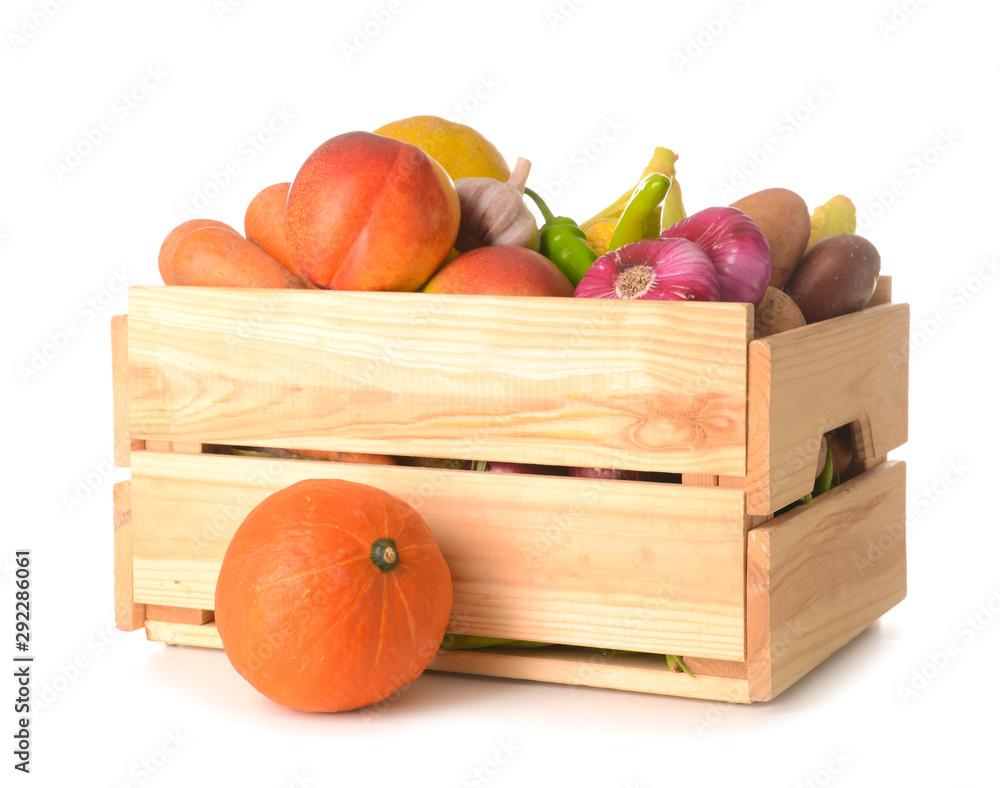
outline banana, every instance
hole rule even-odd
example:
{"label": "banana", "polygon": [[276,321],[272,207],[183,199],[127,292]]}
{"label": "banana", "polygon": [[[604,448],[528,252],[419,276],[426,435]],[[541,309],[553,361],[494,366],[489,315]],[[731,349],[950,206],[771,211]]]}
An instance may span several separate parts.
{"label": "banana", "polygon": [[[675,166],[678,156],[668,148],[656,147],[647,166],[636,181],[637,186],[648,174],[661,173],[671,178],[672,184],[664,201],[662,214],[655,217],[662,228],[673,224],[685,215],[681,199],[680,187],[676,180]],[[607,253],[611,237],[625,207],[633,193],[635,185],[604,209],[579,225],[586,235],[587,242],[594,251],[599,256]]]}
{"label": "banana", "polygon": [[815,208],[810,218],[810,235],[805,254],[819,241],[831,235],[856,233],[856,209],[850,199],[843,195],[836,195],[821,206]]}

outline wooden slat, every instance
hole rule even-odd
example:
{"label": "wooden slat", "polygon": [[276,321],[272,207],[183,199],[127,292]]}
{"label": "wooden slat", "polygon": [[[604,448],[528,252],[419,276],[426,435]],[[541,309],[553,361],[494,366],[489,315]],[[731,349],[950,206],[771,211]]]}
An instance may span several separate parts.
{"label": "wooden slat", "polygon": [[141,439],[334,450],[744,476],[746,467],[746,345],[752,329],[749,305],[383,293],[216,288],[132,287],[129,299],[129,379],[132,435]]}
{"label": "wooden slat", "polygon": [[876,458],[903,444],[907,438],[909,311],[908,304],[886,304],[750,342],[749,346],[747,512],[767,515],[811,491],[822,433],[842,425],[857,422],[853,433],[861,438],[855,452],[861,460]]}
{"label": "wooden slat", "polygon": [[202,444],[197,442],[183,441],[174,441],[150,440],[145,442],[144,448],[150,451],[157,452],[171,452],[189,454],[193,454],[200,453],[202,449]]}
{"label": "wooden slat", "polygon": [[203,624],[179,623],[151,620],[146,620],[145,625],[147,640],[167,643],[173,645],[186,645],[222,649],[223,645],[214,621]]}
{"label": "wooden slat", "polygon": [[175,623],[197,625],[205,624],[214,620],[214,611],[196,608],[186,608],[171,606],[147,604],[145,608],[146,620],[158,621],[168,623]]}
{"label": "wooden slat", "polygon": [[681,473],[681,481],[684,485],[707,486],[719,486],[719,476],[714,474]]}
{"label": "wooden slat", "polygon": [[746,661],[739,661],[719,660],[695,657],[684,657],[684,662],[690,671],[699,677],[704,676],[748,680],[748,669]]}
{"label": "wooden slat", "polygon": [[127,378],[128,374],[128,338],[127,315],[116,315],[111,318],[112,385],[113,401],[114,454],[116,466],[125,468],[129,467],[130,450],[143,448],[143,441],[131,439]]}
{"label": "wooden slat", "polygon": [[765,700],[774,697],[863,630],[906,596],[905,514],[905,464],[893,460],[839,486],[808,504],[794,509],[749,532],[747,550],[747,655],[752,700]]}
{"label": "wooden slat", "polygon": [[720,676],[698,675],[692,678],[684,673],[676,673],[667,668],[665,659],[662,655],[642,654],[608,654],[590,649],[568,648],[518,650],[497,648],[463,651],[440,651],[428,669],[472,674],[590,686],[722,701],[750,703],[748,679]]}
{"label": "wooden slat", "polygon": [[132,559],[133,555],[133,529],[131,503],[131,484],[128,480],[113,484],[114,544],[114,585],[115,619],[117,628],[122,631],[132,631],[142,627],[145,617],[144,605],[134,603],[133,590]]}
{"label": "wooden slat", "polygon": [[[554,647],[526,650],[494,648],[468,651],[440,651],[429,666],[428,670],[450,672],[588,686],[743,703],[749,703],[749,685],[744,668],[744,676],[698,675],[694,678],[669,671],[663,656],[646,654],[611,654],[593,649],[569,647]],[[153,621],[146,621],[146,633],[149,640],[179,645],[187,645],[223,649],[222,643],[214,622],[202,626]]]}
{"label": "wooden slat", "polygon": [[248,511],[268,494],[303,478],[343,478],[380,487],[414,504],[432,528],[452,571],[455,593],[451,632],[618,649],[741,660],[744,654],[745,539],[742,490],[653,483],[613,481],[212,455],[159,454],[146,451],[133,453],[136,599],[147,603],[213,608],[216,577],[231,535]]}

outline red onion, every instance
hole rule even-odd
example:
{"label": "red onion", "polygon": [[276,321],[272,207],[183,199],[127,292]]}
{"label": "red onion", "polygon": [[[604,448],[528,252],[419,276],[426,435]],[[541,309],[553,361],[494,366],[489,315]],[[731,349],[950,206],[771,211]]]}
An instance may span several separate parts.
{"label": "red onion", "polygon": [[665,300],[689,300],[718,301],[720,292],[719,276],[711,260],[698,244],[681,238],[650,238],[627,244],[597,259],[576,287],[574,296],[593,298]]}
{"label": "red onion", "polygon": [[501,473],[520,473],[550,475],[565,475],[566,469],[561,466],[544,465],[523,463],[503,462],[494,462],[490,461],[488,465],[488,470],[492,472]]}
{"label": "red onion", "polygon": [[759,306],[771,277],[771,257],[767,240],[757,224],[748,216],[738,209],[730,207],[711,207],[693,214],[679,221],[661,233],[661,238],[683,238],[699,244],[717,268],[720,285],[720,301],[748,302]]}

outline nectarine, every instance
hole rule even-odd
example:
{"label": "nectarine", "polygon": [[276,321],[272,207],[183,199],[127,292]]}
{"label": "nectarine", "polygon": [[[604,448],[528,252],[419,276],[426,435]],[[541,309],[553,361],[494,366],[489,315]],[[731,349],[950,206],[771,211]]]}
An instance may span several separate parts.
{"label": "nectarine", "polygon": [[442,267],[423,288],[424,292],[494,295],[551,296],[568,297],[573,296],[574,288],[568,279],[550,260],[539,253],[523,247],[497,245],[475,248],[459,255]]}
{"label": "nectarine", "polygon": [[417,290],[445,260],[457,237],[460,217],[459,201],[453,182],[441,166],[415,145],[357,130],[333,137],[318,147],[299,169],[289,191],[285,212],[286,238],[291,256],[304,276],[318,287],[342,290]]}

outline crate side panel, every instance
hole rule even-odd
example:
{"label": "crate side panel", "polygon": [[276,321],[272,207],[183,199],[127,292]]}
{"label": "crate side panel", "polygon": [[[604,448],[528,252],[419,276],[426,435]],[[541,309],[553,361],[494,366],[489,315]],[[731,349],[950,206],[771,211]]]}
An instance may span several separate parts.
{"label": "crate side panel", "polygon": [[160,454],[146,451],[133,453],[135,599],[152,604],[212,608],[216,579],[229,539],[248,511],[270,493],[304,478],[342,478],[378,486],[410,502],[428,521],[452,570],[455,598],[450,630],[455,632],[607,648],[741,660],[745,657],[743,491],[675,485],[338,463],[201,455]]}
{"label": "crate side panel", "polygon": [[858,423],[859,445],[855,448],[862,460],[882,457],[907,440],[909,311],[908,304],[885,304],[751,342],[749,347],[747,496],[750,514],[769,514],[812,490],[822,433],[845,424]]}
{"label": "crate side panel", "polygon": [[132,434],[135,438],[603,467],[745,475],[746,466],[746,345],[751,328],[747,304],[622,302],[602,299],[502,298],[419,294],[176,287],[134,287],[130,289],[129,378]]}
{"label": "crate side panel", "polygon": [[748,589],[747,594],[748,659],[752,698],[763,701],[777,695],[906,597],[905,515],[905,463],[891,460],[748,533],[747,560]]}
{"label": "crate side panel", "polygon": [[114,588],[115,619],[117,628],[122,631],[132,631],[142,627],[145,616],[145,605],[134,602],[133,573],[133,530],[131,500],[131,481],[123,481],[113,484],[114,559],[113,577]]}
{"label": "crate side panel", "polygon": [[127,385],[128,371],[128,328],[126,315],[115,315],[110,319],[111,337],[112,383],[113,401],[113,436],[115,465],[124,468],[129,467],[130,453],[133,448],[142,448],[143,444],[142,440],[132,440],[129,419],[129,402]]}

